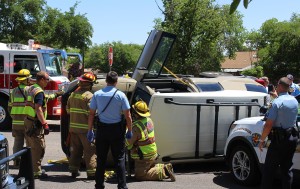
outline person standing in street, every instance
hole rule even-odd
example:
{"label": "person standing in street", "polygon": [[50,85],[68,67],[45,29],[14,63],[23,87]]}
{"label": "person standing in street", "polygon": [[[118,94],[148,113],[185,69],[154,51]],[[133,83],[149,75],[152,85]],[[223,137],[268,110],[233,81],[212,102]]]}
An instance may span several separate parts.
{"label": "person standing in street", "polygon": [[292,167],[293,163],[292,161],[297,144],[297,132],[295,128],[294,128],[296,121],[298,109],[298,103],[296,99],[292,96],[288,94],[288,92],[290,85],[290,80],[286,77],[282,77],[279,81],[277,85],[277,92],[279,96],[273,101],[268,113],[267,119],[265,123],[263,131],[260,139],[259,148],[262,152],[266,137],[271,138],[271,143],[268,149],[266,156],[263,173],[261,187],[263,189],[267,189],[272,188],[273,179],[277,171],[276,171],[280,166],[281,174],[282,188],[286,189],[291,188],[293,179]]}
{"label": "person standing in street", "polygon": [[290,94],[296,98],[299,103],[300,101],[300,88],[298,84],[294,83],[294,79],[293,75],[289,74],[288,73],[287,77],[290,81],[291,85],[290,83],[290,91],[289,89]]}
{"label": "person standing in street", "polygon": [[[40,178],[42,179],[48,177],[44,170],[41,169],[41,163],[43,159],[45,152],[45,148],[46,148],[44,135],[48,135],[50,130],[46,120],[47,112],[47,99],[45,95],[44,90],[50,80],[48,73],[43,71],[39,71],[36,76],[36,84],[32,85],[25,90],[25,95],[27,100],[25,105],[24,112],[26,113],[26,117],[24,119],[25,132],[25,136],[27,143],[28,147],[31,147],[32,161],[34,174],[34,178]],[[63,93],[58,92],[51,96],[54,98],[59,96]]]}
{"label": "person standing in street", "polygon": [[[9,109],[10,115],[12,118],[12,136],[14,137],[13,152],[14,153],[15,153],[23,149],[24,145],[25,136],[24,119],[26,115],[24,112],[24,109],[26,100],[25,93],[25,89],[30,83],[29,79],[32,77],[29,70],[27,69],[21,69],[18,73],[16,80],[18,82],[18,86],[13,89],[10,94],[9,105]],[[14,160],[14,166],[19,166],[20,160],[21,159],[18,159]]]}
{"label": "person standing in street", "polygon": [[149,116],[151,115],[148,108],[147,104],[143,101],[139,100],[132,106],[133,110],[133,117],[135,121],[134,122],[132,127],[133,135],[131,139],[126,139],[126,145],[129,151],[131,149],[131,157],[135,163],[135,179],[142,181],[161,181],[165,179],[171,179],[171,181],[176,181],[175,176],[173,170],[172,163],[164,164],[156,163],[158,156],[157,151],[157,147],[155,141],[154,126],[153,122]]}
{"label": "person standing in street", "polygon": [[[127,128],[126,138],[132,138],[132,120],[130,112],[130,106],[127,98],[125,94],[117,89],[116,88],[117,83],[118,79],[118,75],[115,71],[111,71],[106,75],[106,80],[107,86],[100,90],[94,93],[90,105],[90,113],[88,122],[89,130],[87,136],[88,140],[92,142],[94,137],[93,126],[96,109],[98,116],[99,120],[97,120],[96,145],[97,163],[96,174],[95,182],[96,180],[95,189],[104,189],[104,180],[105,166],[108,152],[110,147],[115,164],[118,182],[118,189],[127,189],[126,179],[125,164],[125,133]],[[122,112],[126,120],[126,128],[122,121]]]}
{"label": "person standing in street", "polygon": [[67,112],[70,116],[70,127],[69,131],[70,139],[70,150],[69,169],[73,178],[75,178],[80,175],[79,171],[81,163],[82,155],[84,158],[86,166],[87,178],[89,180],[94,180],[95,176],[96,166],[96,149],[94,144],[89,142],[87,138],[88,126],[89,104],[93,94],[90,92],[94,82],[95,82],[95,76],[91,73],[86,73],[77,79],[79,80],[78,87],[69,97],[67,103]]}
{"label": "person standing in street", "polygon": [[262,84],[265,88],[268,94],[269,91],[268,90],[269,81],[268,77],[264,76],[264,77],[259,78],[262,80],[263,80],[263,84]]}

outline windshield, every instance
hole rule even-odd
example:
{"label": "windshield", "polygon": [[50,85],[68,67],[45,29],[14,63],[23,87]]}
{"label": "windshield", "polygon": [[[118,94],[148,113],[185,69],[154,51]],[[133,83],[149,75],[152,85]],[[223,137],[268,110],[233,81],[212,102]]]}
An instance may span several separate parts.
{"label": "windshield", "polygon": [[174,39],[173,38],[163,37],[160,42],[150,63],[149,68],[149,73],[147,74],[147,78],[154,78],[158,77],[158,74],[160,74],[162,69],[163,69],[163,65],[165,61],[167,58],[168,53],[170,50],[174,41]]}
{"label": "windshield", "polygon": [[60,64],[61,66],[59,59],[56,55],[47,53],[41,53],[43,54],[43,58],[45,63],[46,70],[50,76],[57,76],[62,75],[61,73]]}

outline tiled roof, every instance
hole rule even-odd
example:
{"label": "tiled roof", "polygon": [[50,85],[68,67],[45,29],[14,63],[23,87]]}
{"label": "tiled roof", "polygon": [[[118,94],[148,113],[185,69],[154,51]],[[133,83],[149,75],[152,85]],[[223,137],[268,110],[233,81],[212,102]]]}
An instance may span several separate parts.
{"label": "tiled roof", "polygon": [[256,51],[249,51],[247,52],[236,52],[236,56],[235,59],[229,59],[228,56],[222,64],[221,62],[221,68],[224,69],[242,69],[246,67],[250,67],[254,63],[258,61],[256,54]]}

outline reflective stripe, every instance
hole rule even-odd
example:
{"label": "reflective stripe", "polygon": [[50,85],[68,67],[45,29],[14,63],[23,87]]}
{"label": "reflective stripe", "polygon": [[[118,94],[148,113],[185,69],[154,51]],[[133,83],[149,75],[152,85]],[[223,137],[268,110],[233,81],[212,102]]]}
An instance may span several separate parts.
{"label": "reflective stripe", "polygon": [[[157,155],[157,149],[154,136],[154,127],[151,119],[149,118],[144,118],[141,120],[139,120],[134,123],[133,127],[138,127],[142,135],[140,140],[138,140],[137,144],[143,154],[143,157],[146,159],[150,159]],[[138,154],[133,154],[130,156],[134,159],[139,158]]]}
{"label": "reflective stripe", "polygon": [[158,172],[159,180],[163,180],[164,178],[163,169],[164,165],[162,164],[156,164],[156,165],[158,168]]}
{"label": "reflective stripe", "polygon": [[96,171],[96,169],[87,169],[86,171],[88,176],[94,176]]}
{"label": "reflective stripe", "polygon": [[88,124],[85,124],[73,123],[71,121],[70,126],[70,127],[74,128],[87,129],[88,129]]}
{"label": "reflective stripe", "polygon": [[24,121],[13,120],[12,123],[14,125],[24,125]]}
{"label": "reflective stripe", "polygon": [[80,99],[80,100],[84,99],[82,95],[83,94],[79,94],[71,93],[74,95],[70,96],[73,98]]}
{"label": "reflective stripe", "polygon": [[12,115],[25,115],[24,112],[24,108],[26,107],[23,106],[21,107],[12,107],[11,114]]}
{"label": "reflective stripe", "polygon": [[11,92],[10,94],[10,98],[9,103],[11,108],[10,113],[10,114],[12,118],[12,122],[13,126],[25,125],[24,124],[24,116],[26,115],[24,111],[25,107],[25,100],[26,100],[23,95],[24,95],[26,86],[24,84],[20,84],[19,87],[14,88]]}
{"label": "reflective stripe", "polygon": [[44,94],[44,104],[42,108],[44,115],[45,120],[47,116],[46,105],[47,104],[46,99],[44,92],[38,84],[35,84],[31,86],[24,92],[27,92],[27,100],[26,105],[24,111],[25,112],[27,116],[31,117],[33,120],[36,116],[35,108],[34,99],[36,95],[37,94],[41,92]]}
{"label": "reflective stripe", "polygon": [[70,113],[82,113],[88,115],[89,115],[89,111],[82,109],[74,108],[70,108]]}

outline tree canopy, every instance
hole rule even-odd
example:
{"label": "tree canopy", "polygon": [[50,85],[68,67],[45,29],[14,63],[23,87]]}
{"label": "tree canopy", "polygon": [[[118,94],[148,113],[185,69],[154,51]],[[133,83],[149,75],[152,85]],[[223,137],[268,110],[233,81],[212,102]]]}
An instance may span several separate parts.
{"label": "tree canopy", "polygon": [[93,28],[84,14],[75,14],[77,3],[66,12],[61,12],[60,10],[51,8],[47,5],[45,0],[12,0],[8,1],[0,1],[0,10],[1,14],[0,21],[0,41],[10,43],[20,43],[27,44],[29,39],[33,39],[44,45],[56,48],[61,48],[61,49],[69,47],[78,48],[82,50],[88,48],[91,44],[91,39],[93,31]]}
{"label": "tree canopy", "polygon": [[155,27],[177,35],[177,37],[168,65],[173,71],[177,73],[198,75],[202,71],[220,71],[220,63],[223,59],[223,53],[225,52],[229,57],[233,57],[236,51],[242,48],[243,40],[243,29],[241,15],[237,12],[231,15],[228,14],[229,6],[219,6],[214,4],[214,1],[210,0],[195,1],[193,0],[163,0],[164,9],[163,13],[165,17],[163,21],[157,20],[155,21],[156,25]]}
{"label": "tree canopy", "polygon": [[106,43],[98,45],[97,44],[92,46],[88,51],[86,55],[87,59],[85,61],[86,67],[91,67],[95,69],[99,69],[102,72],[108,72],[110,69],[108,62],[108,54],[109,46],[113,46],[113,61],[112,70],[113,70],[120,74],[125,73],[129,71],[133,71],[134,68],[141,52],[143,47],[142,45],[132,44],[123,44],[120,42],[114,42],[110,43]]}
{"label": "tree canopy", "polygon": [[265,74],[272,78],[277,79],[284,76],[288,74],[293,74],[296,79],[300,77],[299,71],[300,53],[299,55],[300,47],[300,14],[293,14],[290,21],[286,21],[280,22],[275,18],[265,21],[257,33],[256,42],[258,46],[259,65],[263,66]]}

